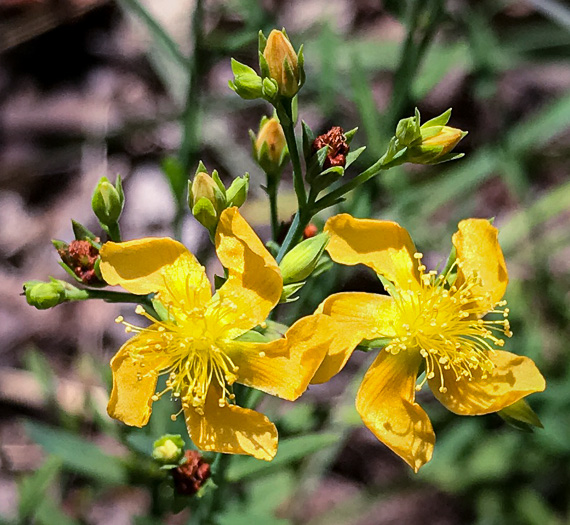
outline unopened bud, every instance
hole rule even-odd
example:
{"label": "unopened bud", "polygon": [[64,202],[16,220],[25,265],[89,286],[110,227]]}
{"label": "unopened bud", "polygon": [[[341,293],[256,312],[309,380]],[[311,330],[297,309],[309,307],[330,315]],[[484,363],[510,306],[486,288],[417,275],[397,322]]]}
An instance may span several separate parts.
{"label": "unopened bud", "polygon": [[286,254],[280,264],[281,271],[284,285],[301,282],[307,278],[313,271],[316,267],[328,243],[330,238],[327,233],[322,233],[303,241]]}
{"label": "unopened bud", "polygon": [[204,172],[200,172],[195,177],[190,189],[190,193],[189,197],[191,200],[190,206],[194,207],[199,200],[204,198],[211,202],[212,206],[217,214],[219,215],[226,205],[226,197],[218,185],[210,175]]}
{"label": "unopened bud", "polygon": [[184,441],[180,435],[174,435],[166,434],[154,442],[152,455],[154,459],[163,465],[178,465],[184,456],[184,448],[185,444]]}
{"label": "unopened bud", "polygon": [[290,98],[294,97],[299,89],[300,74],[297,54],[286,35],[283,31],[272,30],[267,40],[263,55],[269,70],[269,76],[277,82],[279,94],[285,97]]}
{"label": "unopened bud", "polygon": [[[220,214],[226,206],[226,200],[225,189],[222,191],[223,186],[214,180],[214,178],[205,172],[198,172],[195,177],[189,188],[189,205],[193,215],[197,220],[211,232],[215,231],[219,218]],[[219,180],[215,170],[212,175]]]}
{"label": "unopened bud", "polygon": [[100,223],[104,226],[108,226],[116,224],[122,212],[124,204],[124,195],[120,176],[118,176],[114,186],[106,177],[102,177],[96,187],[92,197],[92,208]]}
{"label": "unopened bud", "polygon": [[27,281],[23,286],[27,302],[31,305],[41,310],[51,308],[60,304],[66,301],[66,287],[64,282],[54,279],[53,279],[49,282],[35,281]]}
{"label": "unopened bud", "polygon": [[211,473],[209,463],[207,463],[199,452],[192,450],[187,450],[184,457],[186,461],[176,468],[171,470],[175,488],[178,494],[187,495],[195,495],[209,478]]}
{"label": "unopened bud", "polygon": [[[409,144],[404,144],[409,147],[405,157],[405,161],[420,164],[434,164],[460,157],[452,152],[460,140],[468,133],[458,129],[446,125],[451,115],[451,109],[447,111],[422,125],[419,129],[419,136]],[[416,109],[416,123],[419,124],[419,113]]]}
{"label": "unopened bud", "polygon": [[232,58],[231,65],[234,75],[234,79],[229,81],[229,87],[237,93],[242,99],[251,99],[262,98],[263,94],[262,89],[262,78],[251,68],[233,59]]}
{"label": "unopened bud", "polygon": [[272,118],[268,119],[264,117],[261,122],[258,134],[252,138],[253,152],[254,158],[263,170],[267,173],[273,174],[278,173],[282,170],[286,157],[288,153],[286,139],[280,123],[276,118]]}

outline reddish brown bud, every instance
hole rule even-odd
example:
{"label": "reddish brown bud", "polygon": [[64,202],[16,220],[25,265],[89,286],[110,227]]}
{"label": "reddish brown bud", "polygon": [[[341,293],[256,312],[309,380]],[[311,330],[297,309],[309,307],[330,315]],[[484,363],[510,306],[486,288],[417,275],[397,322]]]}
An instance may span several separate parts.
{"label": "reddish brown bud", "polygon": [[329,146],[328,152],[322,169],[327,169],[331,167],[338,166],[344,167],[346,163],[346,156],[348,153],[350,148],[343,131],[342,127],[334,126],[326,133],[319,136],[314,140],[312,148],[314,153],[326,146]]}
{"label": "reddish brown bud", "polygon": [[317,235],[318,231],[318,229],[316,225],[312,223],[309,223],[305,228],[303,233],[303,237],[304,239],[308,239],[313,237]]}
{"label": "reddish brown bud", "polygon": [[58,252],[63,262],[74,272],[76,276],[80,278],[83,283],[88,285],[103,284],[97,275],[95,271],[95,264],[99,256],[99,250],[92,245],[89,241],[83,240],[74,240],[67,246],[58,248]]}
{"label": "reddish brown bud", "polygon": [[209,463],[205,462],[200,453],[194,450],[187,450],[185,453],[186,462],[180,466],[171,470],[176,491],[180,494],[189,495],[195,495],[211,475]]}

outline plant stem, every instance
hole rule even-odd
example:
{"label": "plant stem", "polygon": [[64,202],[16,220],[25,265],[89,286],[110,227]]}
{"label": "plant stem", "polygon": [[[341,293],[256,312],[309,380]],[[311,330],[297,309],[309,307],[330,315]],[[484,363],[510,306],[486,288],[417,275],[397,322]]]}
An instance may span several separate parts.
{"label": "plant stem", "polygon": [[307,200],[300,159],[294,129],[294,125],[292,111],[292,99],[283,99],[276,108],[278,117],[284,132],[293,168],[293,183],[298,203],[298,209],[301,210],[305,207]]}
{"label": "plant stem", "polygon": [[320,211],[337,203],[338,199],[340,198],[357,187],[363,184],[375,176],[381,171],[387,169],[387,166],[383,166],[383,157],[363,172],[345,184],[321,198],[315,204],[316,212]]}
{"label": "plant stem", "polygon": [[139,17],[144,23],[154,37],[167,51],[175,61],[185,69],[188,67],[188,60],[180,51],[178,46],[165,30],[138,0],[119,0],[119,3]]}
{"label": "plant stem", "polygon": [[[203,33],[202,29],[203,13],[203,0],[197,0],[191,22],[191,33],[193,37],[193,54],[188,63],[188,84],[185,107],[181,120],[183,131],[183,137],[178,154],[178,158],[184,174],[188,173],[191,167],[196,161],[200,146],[199,132],[201,108],[200,85],[199,80],[202,70],[202,47]],[[177,208],[173,222],[174,236],[180,240],[183,219],[186,213],[186,201],[184,192],[179,195],[174,195]]]}
{"label": "plant stem", "polygon": [[271,174],[267,174],[267,191],[269,199],[270,209],[271,222],[272,236],[272,240],[276,242],[278,237],[279,231],[278,205],[277,202],[277,193],[279,178],[279,174]]}
{"label": "plant stem", "polygon": [[106,230],[108,234],[111,241],[116,242],[121,242],[121,235],[119,225],[117,222],[111,224],[106,226]]}
{"label": "plant stem", "polygon": [[101,299],[107,302],[114,303],[127,303],[140,304],[144,306],[152,305],[147,295],[137,295],[126,292],[119,292],[103,290],[83,289],[76,289],[65,293],[70,300],[78,300]]}

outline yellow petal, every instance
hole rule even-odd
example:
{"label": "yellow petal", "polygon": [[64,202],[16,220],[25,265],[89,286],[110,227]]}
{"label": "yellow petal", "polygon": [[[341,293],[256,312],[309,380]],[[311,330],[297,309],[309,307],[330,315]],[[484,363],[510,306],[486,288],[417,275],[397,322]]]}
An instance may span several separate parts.
{"label": "yellow petal", "polygon": [[144,333],[129,339],[111,360],[111,367],[113,375],[113,386],[107,409],[108,413],[112,418],[117,419],[131,426],[143,427],[148,421],[152,410],[152,403],[151,396],[155,394],[158,372],[146,355],[143,368],[141,365],[142,361],[136,361],[131,357],[130,352],[136,352],[139,347],[146,346],[146,338]]}
{"label": "yellow petal", "polygon": [[233,454],[244,454],[268,461],[276,455],[278,440],[277,431],[274,424],[266,417],[260,413],[234,405],[227,405],[220,407],[218,403],[219,394],[215,389],[211,388],[204,407],[204,414],[200,415],[193,407],[184,409],[188,432],[195,445],[203,451],[212,451]]}
{"label": "yellow petal", "polygon": [[228,271],[229,276],[212,301],[209,315],[223,325],[232,325],[232,330],[228,332],[228,338],[234,338],[264,321],[281,296],[282,288],[282,278],[278,265],[249,225],[240,215],[237,208],[233,207],[222,212],[216,233],[216,250],[221,263]]}
{"label": "yellow petal", "polygon": [[342,370],[357,345],[364,339],[373,339],[395,336],[393,322],[397,312],[393,301],[389,296],[359,292],[347,292],[331,295],[316,310],[332,317],[333,322],[334,337],[329,349],[317,372],[311,381],[314,384],[325,382]]}
{"label": "yellow petal", "polygon": [[545,387],[545,380],[531,359],[503,351],[495,351],[488,356],[495,365],[493,372],[483,379],[480,369],[473,371],[474,377],[472,381],[462,380],[456,382],[456,377],[452,370],[443,370],[444,387],[448,389],[446,393],[442,393],[438,390],[441,385],[441,377],[439,372],[429,383],[434,394],[444,406],[453,412],[462,415],[480,415],[495,412],[511,405],[531,393],[543,391]]}
{"label": "yellow petal", "polygon": [[347,214],[339,214],[328,219],[324,229],[331,234],[331,239],[328,245],[327,250],[335,262],[346,265],[364,264],[404,289],[408,289],[417,285],[419,277],[416,260],[414,259],[415,247],[407,231],[395,222],[366,219],[357,219]]}
{"label": "yellow petal", "polygon": [[[101,262],[100,267],[104,280],[111,285],[120,285],[131,293],[142,295],[159,291],[163,295],[170,296],[169,288],[180,296],[184,290],[184,296],[191,295],[195,301],[190,307],[204,305],[209,299],[211,295],[211,288],[204,269],[195,258],[181,243],[169,238],[146,238],[120,243],[106,242],[101,249]],[[185,291],[190,290],[190,295]]]}
{"label": "yellow petal", "polygon": [[402,350],[397,356],[382,350],[365,376],[356,399],[356,407],[367,427],[374,433],[376,437],[403,459],[417,472],[419,468],[431,459],[435,438],[431,423],[427,415],[415,401],[415,391],[416,377],[421,360],[420,354]]}
{"label": "yellow petal", "polygon": [[458,283],[461,284],[462,276],[471,276],[475,274],[481,279],[482,285],[474,290],[476,294],[488,295],[489,299],[485,301],[484,309],[491,309],[504,295],[508,281],[508,274],[503,254],[498,241],[498,230],[485,219],[468,219],[460,222],[457,231],[453,236],[453,243],[457,252],[457,259],[461,265],[459,270]]}
{"label": "yellow petal", "polygon": [[236,343],[234,348],[229,355],[238,367],[238,382],[276,396],[292,401],[296,399],[304,392],[328,349],[333,336],[332,323],[329,317],[320,314],[303,317],[290,327],[283,338],[266,343]]}

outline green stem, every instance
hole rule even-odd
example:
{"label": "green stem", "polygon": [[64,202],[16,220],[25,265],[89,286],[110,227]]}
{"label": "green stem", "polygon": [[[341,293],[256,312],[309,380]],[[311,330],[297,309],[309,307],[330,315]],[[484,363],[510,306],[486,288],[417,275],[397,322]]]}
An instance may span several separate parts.
{"label": "green stem", "polygon": [[307,201],[306,192],[303,179],[303,175],[301,165],[294,129],[294,125],[292,111],[292,99],[283,99],[276,108],[278,117],[284,132],[293,168],[293,183],[295,192],[297,196],[298,206],[299,210],[303,210]]}
{"label": "green stem", "polygon": [[316,201],[315,206],[317,212],[332,206],[337,203],[338,199],[354,189],[368,181],[382,171],[387,169],[388,166],[383,165],[383,157],[381,159],[350,181]]}
{"label": "green stem", "polygon": [[[203,0],[197,0],[191,22],[191,33],[193,37],[193,55],[188,63],[188,84],[185,107],[181,120],[183,131],[183,136],[178,155],[178,159],[184,173],[188,173],[192,165],[196,162],[200,147],[200,136],[199,132],[201,107],[200,86],[199,78],[202,72],[203,54],[202,44],[203,36],[202,26],[203,16]],[[183,219],[186,213],[186,202],[185,195],[174,195],[177,208],[173,223],[174,236],[180,240]]]}
{"label": "green stem", "polygon": [[279,220],[278,215],[277,192],[279,180],[279,174],[271,174],[267,173],[267,191],[269,199],[270,209],[271,222],[272,236],[272,240],[276,242],[279,234]]}
{"label": "green stem", "polygon": [[151,306],[152,304],[148,296],[146,295],[137,295],[125,292],[119,292],[103,290],[83,289],[74,289],[66,292],[66,296],[69,300],[80,301],[78,300],[100,299],[112,303],[127,303],[140,304],[144,306]]}
{"label": "green stem", "polygon": [[176,61],[185,69],[188,67],[188,60],[180,51],[178,46],[166,31],[146,9],[138,0],[119,0],[119,3],[139,17],[144,23],[154,37],[171,56]]}
{"label": "green stem", "polygon": [[276,260],[279,264],[284,256],[294,244],[301,235],[303,230],[307,225],[310,218],[305,222],[305,218],[301,219],[301,213],[299,210],[295,215],[292,223],[288,231],[285,239],[279,250]]}
{"label": "green stem", "polygon": [[116,222],[109,225],[106,225],[104,229],[106,230],[111,241],[116,242],[121,242],[121,235],[119,226],[120,225]]}

